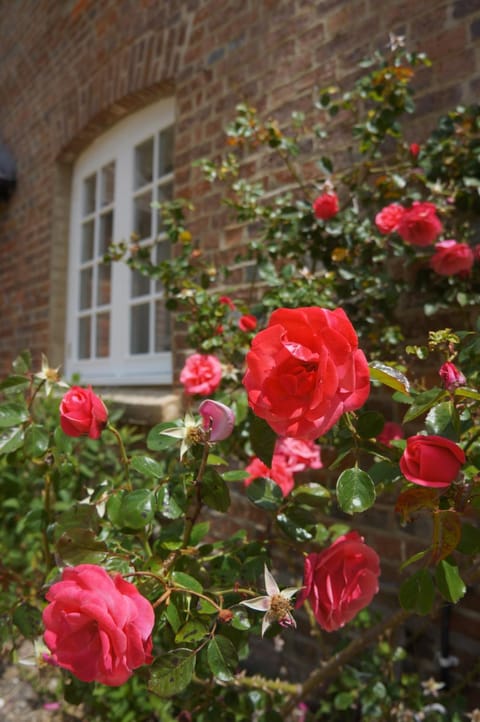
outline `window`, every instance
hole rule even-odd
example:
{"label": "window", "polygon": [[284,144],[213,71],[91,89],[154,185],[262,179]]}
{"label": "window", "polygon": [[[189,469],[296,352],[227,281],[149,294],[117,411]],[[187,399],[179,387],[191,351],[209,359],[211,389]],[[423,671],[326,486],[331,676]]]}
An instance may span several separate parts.
{"label": "window", "polygon": [[163,100],[123,120],[96,140],[77,160],[73,173],[69,265],[66,366],[67,377],[79,372],[82,382],[101,384],[169,384],[172,378],[170,317],[165,308],[161,283],[129,269],[125,263],[103,264],[103,256],[112,240],[128,239],[133,235],[139,244],[155,242],[152,252],[157,262],[170,256],[169,242],[162,230],[160,212],[151,205],[156,202],[171,199],[173,190],[173,104],[171,100]]}

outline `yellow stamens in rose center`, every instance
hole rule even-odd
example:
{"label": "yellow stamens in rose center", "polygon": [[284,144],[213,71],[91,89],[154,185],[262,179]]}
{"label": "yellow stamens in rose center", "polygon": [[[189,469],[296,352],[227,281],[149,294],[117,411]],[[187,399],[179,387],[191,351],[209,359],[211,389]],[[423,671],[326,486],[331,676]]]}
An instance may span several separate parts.
{"label": "yellow stamens in rose center", "polygon": [[186,440],[191,444],[199,444],[205,442],[205,431],[202,427],[196,426],[192,426],[187,429],[186,434]]}
{"label": "yellow stamens in rose center", "polygon": [[285,618],[292,609],[293,608],[289,600],[281,594],[275,594],[271,597],[270,606],[270,613],[278,622]]}

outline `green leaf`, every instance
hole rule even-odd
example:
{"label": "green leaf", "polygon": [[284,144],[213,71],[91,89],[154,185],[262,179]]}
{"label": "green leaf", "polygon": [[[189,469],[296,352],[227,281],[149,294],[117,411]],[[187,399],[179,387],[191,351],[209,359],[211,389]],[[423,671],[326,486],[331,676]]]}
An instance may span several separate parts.
{"label": "green leaf", "polygon": [[146,455],[136,455],[131,458],[131,467],[141,474],[148,477],[161,478],[164,476],[162,465],[152,458]]}
{"label": "green leaf", "polygon": [[16,607],[13,613],[12,618],[14,624],[19,629],[23,636],[29,639],[34,639],[40,634],[42,627],[42,615],[39,609],[27,603],[22,603]]}
{"label": "green leaf", "polygon": [[455,389],[454,395],[463,398],[468,398],[480,401],[480,392],[476,390],[468,388],[462,387],[464,388],[459,388]]}
{"label": "green leaf", "polygon": [[455,441],[458,440],[459,421],[458,414],[455,407],[451,401],[446,401],[438,404],[431,408],[427,415],[425,422],[426,431],[431,434],[443,436]]}
{"label": "green leaf", "polygon": [[72,529],[88,529],[94,532],[94,534],[98,532],[100,527],[100,520],[95,505],[74,502],[70,508],[62,512],[57,518],[54,527],[54,539],[57,540],[63,533]]}
{"label": "green leaf", "polygon": [[372,479],[375,485],[381,484],[386,485],[392,484],[393,482],[401,477],[399,470],[398,465],[386,460],[382,460],[373,464],[368,470],[368,473]]}
{"label": "green leaf", "polygon": [[24,432],[23,428],[12,428],[5,432],[0,436],[0,454],[8,454],[19,449],[23,445],[24,439]]}
{"label": "green leaf", "polygon": [[414,402],[407,411],[403,419],[403,423],[406,423],[415,419],[421,415],[429,411],[436,403],[445,398],[446,394],[444,390],[435,387],[416,396]]}
{"label": "green leaf", "polygon": [[207,658],[209,667],[216,678],[223,682],[227,682],[233,679],[234,674],[238,665],[238,657],[235,648],[230,640],[225,637],[217,634],[209,643],[207,649]]}
{"label": "green leaf", "polygon": [[49,445],[49,434],[45,427],[36,424],[27,428],[25,433],[24,446],[25,453],[28,457],[37,458],[43,456],[47,450]]}
{"label": "green leaf", "polygon": [[121,498],[121,503],[118,514],[118,522],[121,526],[136,530],[142,529],[151,522],[154,516],[156,503],[154,494],[150,490],[144,489],[138,489],[131,492],[126,492]]}
{"label": "green leaf", "polygon": [[311,512],[298,506],[291,506],[283,512],[277,515],[276,519],[279,526],[286,535],[298,542],[304,542],[312,540],[316,533],[316,519]]}
{"label": "green leaf", "polygon": [[179,429],[182,427],[172,422],[164,422],[153,427],[148,434],[147,439],[147,447],[149,450],[158,451],[169,449],[179,444],[180,439],[175,437],[170,436],[164,433],[165,431],[178,428]]}
{"label": "green leaf", "polygon": [[29,350],[24,350],[16,357],[12,364],[12,368],[16,374],[23,374],[28,372],[31,366],[32,362],[31,354]]}
{"label": "green leaf", "polygon": [[222,512],[228,511],[230,504],[230,494],[227,486],[225,482],[218,472],[212,468],[207,468],[203,476],[201,484],[201,497],[203,502],[212,509]]}
{"label": "green leaf", "polygon": [[384,426],[385,420],[382,414],[374,411],[369,411],[360,415],[357,422],[357,431],[361,438],[368,439],[377,437],[381,432]]}
{"label": "green leaf", "polygon": [[175,643],[180,644],[191,644],[202,640],[208,632],[208,626],[199,620],[191,619],[179,629],[175,636]]}
{"label": "green leaf", "polygon": [[0,384],[0,390],[4,390],[28,385],[29,381],[25,376],[17,375],[12,375],[3,380]]}
{"label": "green leaf", "polygon": [[195,667],[196,658],[195,653],[188,649],[177,649],[162,653],[150,670],[150,678],[148,684],[149,690],[161,697],[166,698],[176,695],[183,691],[191,682]]}
{"label": "green leaf", "polygon": [[424,616],[430,612],[434,601],[435,590],[432,578],[428,570],[422,569],[415,573],[401,585],[399,592],[399,599],[403,609],[417,613]]}
{"label": "green leaf", "polygon": [[221,475],[225,482],[233,482],[242,481],[249,477],[249,473],[243,470],[230,470],[232,471],[223,472]]}
{"label": "green leaf", "polygon": [[267,423],[266,421],[250,413],[250,441],[255,455],[269,468],[271,467],[272,459],[275,445],[277,438],[276,434]]}
{"label": "green leaf", "polygon": [[336,492],[339,505],[344,512],[351,514],[364,511],[372,506],[375,500],[376,495],[374,483],[370,476],[365,472],[356,467],[343,471],[337,481]]}
{"label": "green leaf", "polygon": [[283,495],[279,485],[269,478],[265,477],[258,477],[249,484],[246,489],[246,493],[249,500],[258,507],[269,511],[277,509],[281,504],[283,500]]}
{"label": "green leaf", "polygon": [[461,539],[457,547],[457,550],[462,553],[468,555],[480,553],[480,529],[469,524],[463,523],[462,528]]}
{"label": "green leaf", "polygon": [[291,499],[296,501],[297,503],[313,507],[322,507],[325,505],[325,501],[330,498],[330,491],[319,483],[308,483],[294,488],[291,493]]}
{"label": "green leaf", "polygon": [[202,593],[203,589],[202,585],[193,577],[183,572],[176,571],[172,573],[172,580],[175,585],[183,588],[189,591],[195,592]]}
{"label": "green leaf", "polygon": [[383,384],[403,393],[409,394],[410,386],[409,382],[405,375],[393,368],[385,364],[378,362],[372,362],[369,365],[371,379],[378,381]]}
{"label": "green leaf", "polygon": [[437,586],[442,596],[449,602],[456,603],[466,594],[466,586],[461,577],[457,566],[448,560],[441,560],[436,569],[435,575]]}
{"label": "green leaf", "polygon": [[19,425],[28,420],[29,414],[25,405],[21,403],[11,402],[0,404],[0,428],[8,428]]}
{"label": "green leaf", "polygon": [[63,533],[56,542],[55,547],[57,554],[63,563],[74,565],[87,563],[94,564],[102,564],[107,554],[108,550],[105,542],[97,540],[94,531],[90,529],[72,528]]}

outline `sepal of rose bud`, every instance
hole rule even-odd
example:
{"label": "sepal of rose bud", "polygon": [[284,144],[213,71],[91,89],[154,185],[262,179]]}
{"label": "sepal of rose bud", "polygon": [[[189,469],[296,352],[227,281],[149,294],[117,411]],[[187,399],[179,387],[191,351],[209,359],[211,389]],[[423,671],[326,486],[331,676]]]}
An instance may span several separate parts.
{"label": "sepal of rose bud", "polygon": [[466,379],[462,372],[451,362],[446,362],[440,367],[439,374],[445,387],[449,392],[460,386],[464,386],[466,383]]}
{"label": "sepal of rose bud", "polygon": [[206,399],[199,405],[199,412],[202,417],[204,428],[210,430],[209,441],[220,441],[229,437],[233,430],[235,423],[235,416],[232,410],[227,406],[220,402],[210,399]]}

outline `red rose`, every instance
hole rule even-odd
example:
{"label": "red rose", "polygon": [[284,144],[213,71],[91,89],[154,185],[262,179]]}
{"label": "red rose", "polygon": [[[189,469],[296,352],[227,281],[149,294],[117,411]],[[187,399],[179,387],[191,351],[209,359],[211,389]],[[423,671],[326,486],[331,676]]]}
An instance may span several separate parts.
{"label": "red rose", "polygon": [[466,384],[466,379],[462,372],[451,362],[445,362],[441,367],[439,371],[440,376],[446,389],[450,391],[458,387]]}
{"label": "red rose", "polygon": [[386,234],[394,232],[397,228],[405,212],[404,207],[396,203],[392,203],[381,210],[375,217],[375,222],[381,233]]}
{"label": "red rose", "polygon": [[377,441],[390,447],[390,442],[393,440],[404,439],[404,434],[403,429],[399,424],[390,421],[385,423],[383,428],[381,432],[377,437]]}
{"label": "red rose", "polygon": [[83,682],[95,681],[112,686],[118,686],[126,682],[135,668],[152,662],[151,650],[152,646],[151,634],[154,623],[154,611],[149,601],[140,594],[134,585],[126,581],[118,574],[112,578],[102,567],[88,564],[64,568],[61,580],[51,586],[46,595],[49,605],[44,609],[43,620],[45,627],[44,640],[52,654],[52,662],[70,671]]}
{"label": "red rose", "polygon": [[430,264],[434,271],[440,275],[451,276],[451,275],[464,274],[470,272],[474,262],[474,253],[468,244],[464,243],[459,243],[452,239],[445,240],[435,244],[435,252],[430,260]]}
{"label": "red rose", "polygon": [[256,335],[247,356],[247,370],[243,380],[248,396],[249,404],[256,415],[266,420],[278,435],[307,439],[316,439],[331,428],[344,412],[356,409],[363,405],[368,397],[370,388],[369,369],[363,352],[358,349],[358,339],[351,323],[342,308],[332,311],[315,307],[306,307],[295,309],[280,309],[272,312],[268,327]]}
{"label": "red rose", "polygon": [[416,159],[420,151],[420,145],[417,143],[411,143],[409,147],[410,155],[411,153],[412,157]]}
{"label": "red rose", "polygon": [[333,192],[329,193],[324,193],[316,198],[313,204],[313,209],[315,217],[322,220],[328,220],[339,212],[339,203],[337,194]]}
{"label": "red rose", "polygon": [[317,622],[325,631],[333,631],[342,627],[362,609],[367,606],[378,591],[378,579],[380,572],[379,557],[373,549],[364,543],[363,538],[354,531],[338,538],[328,549],[318,553],[311,553],[305,558],[304,577],[304,587],[296,604],[297,609],[308,598]]}
{"label": "red rose", "polygon": [[87,435],[93,439],[98,439],[108,420],[108,412],[103,402],[92,390],[90,386],[86,389],[76,386],[72,386],[64,396],[60,404],[60,424],[63,431],[67,436],[76,437]]}
{"label": "red rose", "polygon": [[272,459],[272,464],[270,468],[265,465],[258,457],[254,457],[250,463],[246,467],[246,471],[251,475],[243,481],[245,486],[249,486],[255,478],[266,477],[273,480],[281,489],[283,496],[287,496],[294,486],[294,481],[293,474],[284,464],[283,458],[274,455]]}
{"label": "red rose", "polygon": [[190,395],[196,394],[203,395],[208,395],[217,389],[221,381],[222,375],[222,367],[220,362],[215,355],[204,354],[192,354],[186,361],[180,375],[180,380],[184,385],[186,393]]}
{"label": "red rose", "polygon": [[238,322],[239,329],[245,332],[256,330],[257,323],[257,319],[252,315],[242,315]]}
{"label": "red rose", "polygon": [[235,305],[231,298],[228,296],[224,295],[219,297],[219,303],[226,305],[231,309],[229,310],[233,310],[235,309]]}
{"label": "red rose", "polygon": [[446,488],[454,481],[466,459],[463,450],[455,443],[443,437],[434,435],[416,435],[407,439],[407,444],[400,461],[400,471],[406,479],[418,485],[433,488]]}
{"label": "red rose", "polygon": [[400,221],[396,230],[405,242],[419,246],[426,246],[432,244],[442,230],[442,226],[441,222],[436,214],[436,208],[432,203],[415,201],[410,209],[406,209]]}

